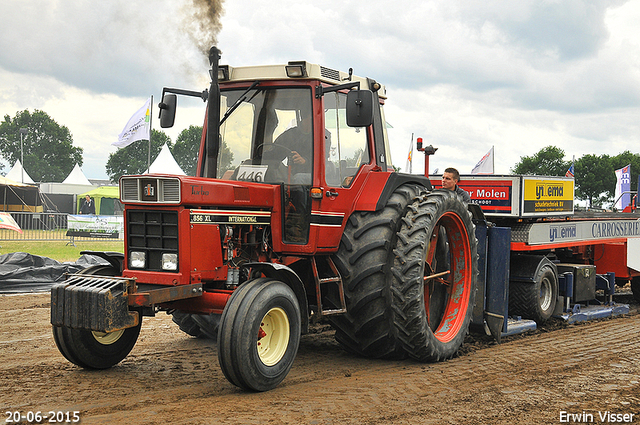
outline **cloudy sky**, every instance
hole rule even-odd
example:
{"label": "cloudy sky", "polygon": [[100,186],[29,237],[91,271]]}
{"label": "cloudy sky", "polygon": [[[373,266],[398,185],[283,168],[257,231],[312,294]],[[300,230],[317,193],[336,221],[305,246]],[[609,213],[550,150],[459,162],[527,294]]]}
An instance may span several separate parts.
{"label": "cloudy sky", "polygon": [[[492,0],[391,1],[227,0],[223,5],[216,42],[223,53],[221,63],[236,66],[282,63],[292,60],[304,60],[376,79],[387,86],[386,116],[389,123],[394,164],[406,171],[406,159],[412,134],[439,149],[430,164],[431,171],[453,165],[466,174],[494,146],[496,174],[506,174],[524,156],[530,156],[549,144],[565,150],[567,160],[587,154],[617,154],[627,150],[640,153],[640,0]],[[209,44],[210,37],[194,19],[193,0],[112,0],[106,1],[4,0],[0,9],[0,115],[14,117],[17,111],[41,109],[72,132],[74,145],[84,148],[84,173],[90,178],[106,178],[105,162],[126,122],[151,94],[157,105],[163,86],[200,90],[207,88],[207,61],[200,48]],[[166,133],[174,140],[183,128],[203,123],[204,103],[180,99],[176,127]],[[423,172],[421,159],[414,164],[413,172]]]}

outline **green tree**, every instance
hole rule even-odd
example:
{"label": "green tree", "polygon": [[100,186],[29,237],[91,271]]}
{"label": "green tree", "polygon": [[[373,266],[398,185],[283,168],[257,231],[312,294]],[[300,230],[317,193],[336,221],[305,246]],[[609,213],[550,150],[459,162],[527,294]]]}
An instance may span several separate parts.
{"label": "green tree", "polygon": [[600,207],[606,202],[610,202],[615,188],[616,180],[611,159],[608,155],[603,155],[599,156],[588,154],[576,160],[574,167],[575,185],[575,194],[577,198],[588,201],[590,207]]}
{"label": "green tree", "polygon": [[[122,175],[133,174],[142,174],[149,168],[149,143],[145,140],[141,140],[133,143],[128,146],[119,149],[114,153],[110,154],[105,167],[108,176],[113,182],[117,182]],[[162,147],[166,143],[171,148],[171,139],[163,132],[152,129],[151,134],[151,162],[158,155]]]}
{"label": "green tree", "polygon": [[[192,126],[182,131],[177,138],[176,142],[171,150],[176,161],[181,168],[187,175],[196,176],[198,158],[203,128],[202,126]],[[226,170],[230,169],[233,158],[233,154],[224,141],[220,151],[220,170],[219,175],[222,176]]]}
{"label": "green tree", "polygon": [[220,163],[218,177],[222,177],[226,171],[232,168],[232,162],[234,157],[233,153],[229,148],[226,142],[222,142],[222,145],[220,150],[219,159],[219,165]]}
{"label": "green tree", "polygon": [[532,175],[559,176],[564,176],[571,163],[563,159],[565,154],[562,149],[552,146],[547,146],[532,156],[521,157],[521,161],[514,166],[511,171],[515,174]]}
{"label": "green tree", "polygon": [[179,134],[173,147],[171,150],[176,161],[181,168],[187,175],[194,176],[196,175],[197,162],[203,129],[202,126],[195,126],[191,125]]}
{"label": "green tree", "polygon": [[24,128],[28,130],[23,136],[24,168],[34,181],[45,182],[62,182],[72,170],[76,163],[81,166],[83,162],[82,154],[84,150],[80,147],[74,147],[72,136],[68,128],[57,123],[44,111],[36,110],[32,113],[27,110],[18,112],[12,120],[7,114],[0,125],[0,156],[12,165],[21,158],[20,128]]}

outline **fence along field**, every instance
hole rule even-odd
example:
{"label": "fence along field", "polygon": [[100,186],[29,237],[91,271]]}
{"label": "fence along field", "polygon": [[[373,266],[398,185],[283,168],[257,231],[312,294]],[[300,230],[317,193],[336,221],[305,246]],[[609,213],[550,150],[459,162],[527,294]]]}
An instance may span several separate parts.
{"label": "fence along field", "polygon": [[[49,241],[66,240],[72,244],[76,241],[114,241],[122,240],[123,236],[123,232],[109,233],[100,234],[95,232],[79,232],[71,231],[69,226],[74,216],[64,213],[49,213],[11,212],[12,216],[22,230],[22,233],[13,230],[5,229],[0,229],[0,241]],[[102,216],[91,216],[91,219],[100,220]],[[107,219],[112,220],[116,216]]]}

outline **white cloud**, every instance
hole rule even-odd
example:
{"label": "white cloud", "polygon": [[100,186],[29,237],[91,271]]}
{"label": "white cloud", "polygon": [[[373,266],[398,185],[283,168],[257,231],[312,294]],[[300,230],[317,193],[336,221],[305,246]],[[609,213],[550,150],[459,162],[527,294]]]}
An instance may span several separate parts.
{"label": "white cloud", "polygon": [[[506,173],[523,156],[529,156],[549,144],[565,149],[566,156],[637,151],[640,127],[640,41],[637,36],[640,7],[637,2],[596,0],[549,0],[495,1],[465,0],[408,2],[329,0],[325,2],[230,0],[225,3],[218,45],[223,52],[222,63],[239,66],[304,60],[370,77],[388,86],[387,118],[395,128],[390,131],[396,165],[404,166],[411,133],[440,148],[431,161],[432,168],[454,165],[466,173],[494,145],[497,172]],[[85,173],[90,177],[104,176],[103,165],[114,148],[110,145],[130,115],[153,93],[157,101],[163,86],[202,90],[207,87],[207,61],[192,40],[195,27],[188,4],[163,0],[114,0],[106,2],[39,0],[7,0],[0,16],[0,114],[14,116],[19,109],[42,109],[71,130],[75,144],[85,149]],[[167,132],[172,138],[189,125],[203,125],[204,104],[196,100],[181,100],[175,128]]]}

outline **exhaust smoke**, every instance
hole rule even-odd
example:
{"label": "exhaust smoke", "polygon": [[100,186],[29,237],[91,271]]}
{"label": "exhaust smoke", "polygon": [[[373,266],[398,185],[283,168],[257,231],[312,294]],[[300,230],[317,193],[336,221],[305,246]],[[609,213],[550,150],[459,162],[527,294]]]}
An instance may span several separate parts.
{"label": "exhaust smoke", "polygon": [[201,53],[208,57],[209,49],[213,46],[217,44],[217,36],[222,27],[221,20],[224,11],[222,5],[224,0],[193,0],[192,7],[192,21],[190,25],[186,25],[187,31],[189,37]]}

